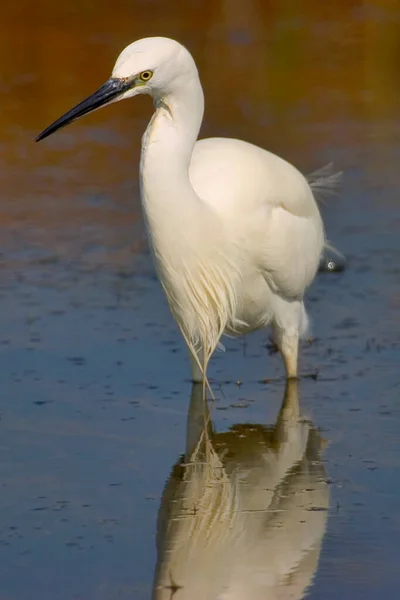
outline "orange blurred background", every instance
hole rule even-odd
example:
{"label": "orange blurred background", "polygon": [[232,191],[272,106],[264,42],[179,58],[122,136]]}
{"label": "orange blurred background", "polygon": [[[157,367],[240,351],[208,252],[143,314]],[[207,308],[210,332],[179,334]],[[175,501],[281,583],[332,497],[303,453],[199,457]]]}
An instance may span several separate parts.
{"label": "orange blurred background", "polygon": [[[394,0],[319,2],[315,0],[172,0],[168,4],[159,0],[71,0],[62,4],[47,0],[22,0],[16,4],[4,3],[0,23],[1,91],[0,132],[0,197],[1,263],[5,268],[21,260],[20,248],[37,249],[46,257],[81,259],[96,256],[95,263],[129,260],[132,249],[143,248],[143,232],[137,186],[140,139],[152,110],[149,98],[115,104],[76,123],[37,145],[32,139],[47,125],[92,92],[107,79],[117,56],[124,46],[138,38],[153,35],[174,36],[191,50],[197,63],[205,91],[206,112],[202,135],[222,135],[245,138],[278,153],[307,173],[333,159],[339,169],[360,168],[369,186],[400,186],[397,172],[399,128],[400,1]],[[398,194],[391,196],[390,202],[398,203]]]}

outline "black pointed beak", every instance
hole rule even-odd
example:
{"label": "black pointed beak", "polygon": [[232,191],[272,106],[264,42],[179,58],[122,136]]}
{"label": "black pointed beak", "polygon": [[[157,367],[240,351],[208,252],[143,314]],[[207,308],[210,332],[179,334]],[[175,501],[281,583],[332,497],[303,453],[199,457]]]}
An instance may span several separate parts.
{"label": "black pointed beak", "polygon": [[132,87],[132,81],[123,79],[111,78],[95,92],[77,105],[58,119],[39,134],[35,141],[37,142],[49,136],[61,128],[71,123],[77,119],[114,101],[123,93]]}

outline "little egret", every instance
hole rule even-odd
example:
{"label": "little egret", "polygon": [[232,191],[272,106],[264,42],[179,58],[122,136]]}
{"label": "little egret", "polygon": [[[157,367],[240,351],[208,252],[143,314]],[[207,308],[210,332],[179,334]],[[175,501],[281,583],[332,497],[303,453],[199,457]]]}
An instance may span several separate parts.
{"label": "little egret", "polygon": [[303,301],[305,291],[315,277],[325,242],[324,228],[312,187],[295,167],[272,153],[241,140],[222,138],[197,139],[203,116],[204,102],[203,92],[195,62],[186,48],[172,39],[156,37],[138,40],[126,47],[117,59],[110,79],[95,92],[49,126],[38,136],[37,142],[80,117],[110,103],[148,93],[153,99],[155,110],[143,137],[140,165],[140,193],[148,232],[158,274],[170,307],[190,351],[193,380],[205,382],[209,358],[219,344],[222,334],[239,335],[270,325],[275,343],[282,353],[287,377],[297,378],[299,338],[306,333],[308,320]]}

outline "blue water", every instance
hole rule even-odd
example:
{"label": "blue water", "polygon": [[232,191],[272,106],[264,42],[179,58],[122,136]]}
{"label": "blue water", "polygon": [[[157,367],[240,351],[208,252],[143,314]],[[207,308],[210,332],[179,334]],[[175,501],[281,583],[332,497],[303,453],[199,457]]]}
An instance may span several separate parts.
{"label": "blue water", "polygon": [[[84,271],[80,264],[26,262],[6,273],[2,282],[1,353],[2,374],[1,415],[1,451],[0,544],[1,598],[23,599],[48,598],[149,598],[156,558],[155,543],[156,518],[163,488],[172,467],[184,450],[186,418],[190,392],[187,355],[154,275],[146,251],[133,259],[130,271],[122,275],[111,266]],[[299,391],[301,408],[329,442],[323,457],[330,493],[327,528],[310,598],[397,598],[398,582],[400,460],[398,450],[400,424],[398,307],[399,247],[395,220],[385,222],[385,231],[377,232],[382,202],[358,183],[356,173],[329,217],[336,244],[347,252],[349,263],[345,273],[319,275],[308,297],[316,340],[302,349]],[[211,368],[217,400],[212,416],[217,431],[225,431],[234,423],[274,424],[285,388],[279,356],[269,356],[263,331],[242,340],[226,340],[226,352],[217,354]],[[358,197],[368,198],[369,211],[358,211]],[[337,216],[347,203],[346,221]]]}

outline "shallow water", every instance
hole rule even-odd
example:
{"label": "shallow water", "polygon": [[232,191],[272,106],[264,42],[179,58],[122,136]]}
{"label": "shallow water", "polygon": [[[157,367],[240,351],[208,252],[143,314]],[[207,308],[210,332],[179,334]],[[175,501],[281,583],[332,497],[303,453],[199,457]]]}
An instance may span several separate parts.
{"label": "shallow water", "polygon": [[[399,6],[395,1],[334,4],[265,2],[175,2],[167,6],[159,1],[72,2],[61,5],[42,0],[33,8],[28,1],[4,7],[0,28],[2,110],[0,114],[0,264],[2,392],[0,402],[0,600],[150,598],[158,563],[158,598],[180,600],[202,598],[222,598],[218,586],[230,581],[232,598],[259,598],[399,598],[400,473],[399,274],[399,107],[400,89],[397,73]],[[322,207],[329,239],[348,257],[345,272],[319,274],[307,298],[316,339],[302,348],[300,385],[286,393],[280,357],[269,353],[265,332],[240,340],[226,340],[227,351],[214,357],[211,368],[216,398],[211,414],[213,430],[194,456],[202,414],[188,379],[188,362],[183,343],[170,316],[148,256],[137,193],[137,167],[141,133],[152,110],[146,98],[109,107],[36,146],[30,141],[41,129],[104,82],[120,49],[135,38],[156,34],[173,36],[190,46],[198,64],[207,97],[203,134],[239,136],[263,145],[289,159],[306,173],[331,161],[345,173],[342,193]],[[157,516],[159,512],[159,554],[156,549]],[[210,476],[204,456],[214,465]]]}

